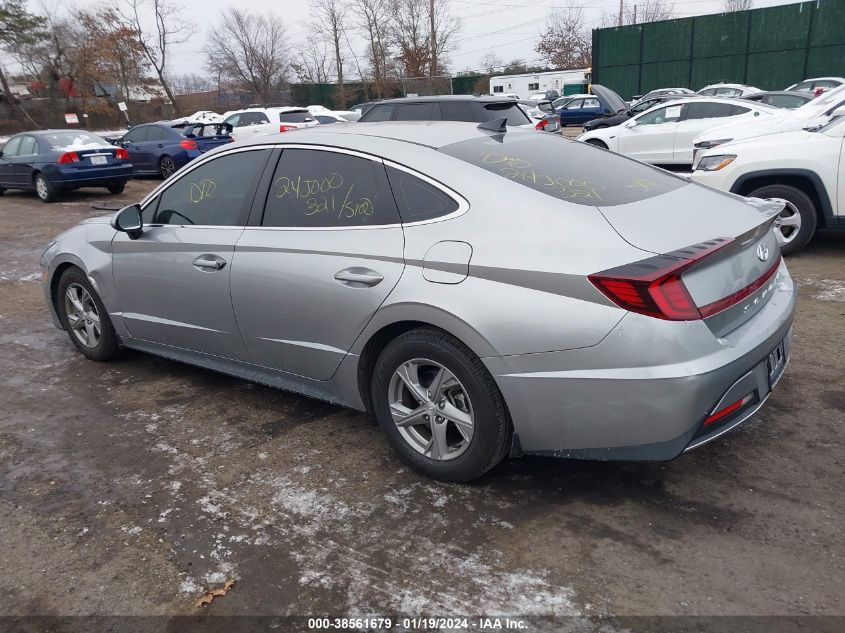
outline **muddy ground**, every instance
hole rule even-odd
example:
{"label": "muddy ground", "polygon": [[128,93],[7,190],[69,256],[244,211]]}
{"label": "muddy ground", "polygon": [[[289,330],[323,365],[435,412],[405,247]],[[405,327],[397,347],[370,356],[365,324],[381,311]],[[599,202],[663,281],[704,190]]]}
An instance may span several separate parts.
{"label": "muddy ground", "polygon": [[[612,464],[526,458],[505,462],[474,485],[437,484],[408,471],[395,459],[372,417],[133,351],[106,365],[85,360],[50,321],[42,299],[38,259],[46,243],[61,230],[99,212],[88,208],[91,202],[120,205],[140,198],[156,181],[133,181],[122,196],[80,191],[47,206],[28,194],[6,192],[0,202],[0,615],[338,615],[389,614],[409,616],[475,614],[550,615],[735,615],[830,616],[845,614],[845,546],[843,542],[843,423],[845,419],[845,235],[818,235],[805,252],[787,260],[800,295],[791,365],[769,403],[742,429],[668,464]],[[193,605],[206,590],[222,587],[229,578],[238,581],[228,594],[200,610]]]}

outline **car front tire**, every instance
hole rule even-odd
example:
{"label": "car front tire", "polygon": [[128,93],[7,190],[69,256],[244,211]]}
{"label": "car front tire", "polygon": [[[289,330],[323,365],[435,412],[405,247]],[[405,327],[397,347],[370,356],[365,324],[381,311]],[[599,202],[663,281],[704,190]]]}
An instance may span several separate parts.
{"label": "car front tire", "polygon": [[818,216],[815,205],[810,197],[800,189],[787,185],[774,184],[762,187],[746,194],[750,197],[765,198],[779,198],[787,201],[787,206],[779,215],[775,222],[775,229],[782,255],[791,255],[803,249],[816,232]]}
{"label": "car front tire", "polygon": [[376,418],[401,460],[410,467],[432,478],[447,481],[469,481],[479,477],[500,462],[508,452],[511,436],[511,422],[504,399],[493,378],[478,357],[459,341],[442,331],[431,328],[418,328],[401,335],[388,344],[376,361],[371,384],[371,395]]}
{"label": "car front tire", "polygon": [[83,272],[77,268],[69,268],[60,279],[55,299],[57,313],[72,343],[87,358],[98,361],[109,361],[120,353],[119,340],[111,323],[108,313],[99,296]]}
{"label": "car front tire", "polygon": [[35,174],[35,176],[33,181],[37,197],[44,203],[50,203],[56,200],[56,191],[49,181],[42,173]]}
{"label": "car front tire", "polygon": [[106,186],[107,189],[111,194],[116,195],[120,194],[124,191],[126,184],[124,181],[119,183],[112,183]]}

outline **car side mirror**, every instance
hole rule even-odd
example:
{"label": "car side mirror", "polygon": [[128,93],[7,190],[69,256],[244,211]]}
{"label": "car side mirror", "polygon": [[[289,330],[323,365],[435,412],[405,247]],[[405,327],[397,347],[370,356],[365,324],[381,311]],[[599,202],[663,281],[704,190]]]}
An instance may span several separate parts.
{"label": "car side mirror", "polygon": [[831,118],[834,118],[839,117],[845,115],[845,105],[841,105],[833,110],[830,115]]}
{"label": "car side mirror", "polygon": [[629,119],[629,120],[626,124],[627,127],[634,127],[638,125],[637,120],[638,119],[631,118],[633,119]]}
{"label": "car side mirror", "polygon": [[126,233],[132,239],[139,238],[143,231],[141,211],[140,205],[135,204],[124,208],[117,212],[112,218],[111,225],[115,230]]}

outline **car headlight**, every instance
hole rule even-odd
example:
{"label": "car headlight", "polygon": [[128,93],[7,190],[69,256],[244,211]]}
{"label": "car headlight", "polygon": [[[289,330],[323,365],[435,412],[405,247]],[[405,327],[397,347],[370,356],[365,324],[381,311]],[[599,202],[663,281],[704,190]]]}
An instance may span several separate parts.
{"label": "car headlight", "polygon": [[700,150],[713,148],[728,142],[732,140],[731,138],[726,138],[724,139],[720,139],[708,141],[704,141],[694,144],[694,148]]}
{"label": "car headlight", "polygon": [[722,169],[734,161],[737,155],[714,155],[712,156],[706,156],[701,158],[695,167],[695,171],[717,171]]}

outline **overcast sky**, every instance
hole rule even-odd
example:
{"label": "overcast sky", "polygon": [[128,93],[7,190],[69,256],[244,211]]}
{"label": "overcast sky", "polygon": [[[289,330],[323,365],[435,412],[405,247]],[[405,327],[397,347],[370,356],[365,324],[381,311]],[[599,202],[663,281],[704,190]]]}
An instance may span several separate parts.
{"label": "overcast sky", "polygon": [[[463,27],[456,39],[457,48],[451,56],[451,68],[453,72],[480,69],[486,55],[492,51],[505,62],[516,58],[543,63],[533,48],[539,34],[552,9],[566,4],[566,0],[449,0],[452,13],[462,19]],[[185,13],[200,29],[187,43],[174,48],[168,63],[169,74],[202,74],[205,57],[203,50],[207,30],[213,28],[221,11],[231,4],[252,10],[280,15],[287,25],[289,40],[292,47],[305,40],[309,33],[308,26],[312,19],[311,3],[306,0],[251,0],[247,3],[224,0],[180,0],[185,7]],[[675,15],[680,17],[721,12],[723,0],[674,0]],[[618,13],[618,0],[574,0],[584,7],[586,17],[593,26],[597,25],[603,12]],[[754,0],[754,8],[790,3],[790,0]],[[350,27],[351,40],[358,53],[364,50],[363,42]],[[48,5],[61,8],[71,4],[65,0],[46,0]],[[76,0],[73,4],[77,6],[96,6],[96,0]],[[38,7],[38,0],[29,0],[30,7]],[[626,4],[634,4],[633,0],[625,0]]]}

